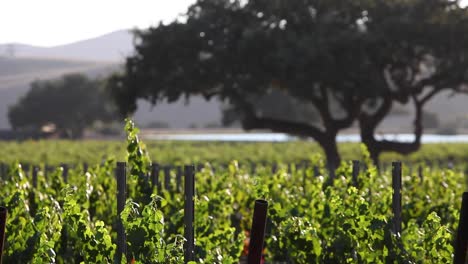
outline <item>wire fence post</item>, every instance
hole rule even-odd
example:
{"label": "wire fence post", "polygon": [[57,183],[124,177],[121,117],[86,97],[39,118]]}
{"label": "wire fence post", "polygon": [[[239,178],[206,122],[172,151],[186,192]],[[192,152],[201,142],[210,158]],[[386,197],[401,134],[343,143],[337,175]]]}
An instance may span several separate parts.
{"label": "wire fence post", "polygon": [[263,248],[266,225],[267,215],[268,201],[259,199],[255,201],[255,204],[253,218],[250,236],[248,259],[248,264],[259,264],[261,263]]}
{"label": "wire fence post", "polygon": [[126,198],[126,162],[117,162],[116,176],[117,180],[117,211],[118,215],[117,222],[117,252],[116,256],[117,260],[117,263],[121,263],[122,256],[127,256],[126,237],[125,231],[123,225],[120,214],[123,210],[125,206]]}
{"label": "wire fence post", "polygon": [[185,226],[184,235],[185,239],[186,239],[184,247],[185,249],[184,262],[187,263],[190,261],[194,261],[194,229],[193,225],[194,221],[194,205],[195,185],[195,181],[194,177],[195,167],[191,165],[185,167],[185,191],[184,214],[184,228]]}
{"label": "wire fence post", "polygon": [[402,220],[401,215],[401,194],[402,188],[401,173],[401,162],[397,161],[398,162],[392,162],[392,187],[393,191],[392,202],[392,207],[394,216],[393,221],[393,232],[396,234],[401,234],[401,224]]}
{"label": "wire fence post", "polygon": [[464,192],[462,196],[462,202],[460,211],[460,215],[458,227],[455,240],[454,251],[455,249],[454,256],[454,264],[464,264],[465,262],[468,244],[468,192]]}

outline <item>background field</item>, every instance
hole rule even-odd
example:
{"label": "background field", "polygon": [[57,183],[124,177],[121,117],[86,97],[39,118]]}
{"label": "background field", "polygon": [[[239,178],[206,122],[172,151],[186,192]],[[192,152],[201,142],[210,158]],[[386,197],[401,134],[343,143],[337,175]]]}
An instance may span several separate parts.
{"label": "background field", "polygon": [[[209,142],[145,141],[151,157],[156,161],[162,163],[202,163],[206,162],[225,163],[235,160],[242,162],[277,162],[290,163],[308,160],[322,153],[317,143],[306,141],[271,143]],[[117,160],[125,160],[126,156],[124,140],[95,141],[91,140],[85,141],[46,140],[42,141],[6,142],[0,142],[0,161],[8,163],[19,161],[25,163],[48,163],[52,165],[57,165],[63,162],[72,164],[86,162],[92,164],[100,163],[105,158],[112,157]],[[381,162],[389,163],[398,159],[404,163],[426,162],[434,164],[445,163],[450,159],[462,167],[468,159],[468,144],[452,143],[445,144],[425,144],[419,152],[406,156],[388,153],[382,155]],[[356,143],[343,143],[338,146],[344,162],[356,159],[362,159],[360,145]]]}

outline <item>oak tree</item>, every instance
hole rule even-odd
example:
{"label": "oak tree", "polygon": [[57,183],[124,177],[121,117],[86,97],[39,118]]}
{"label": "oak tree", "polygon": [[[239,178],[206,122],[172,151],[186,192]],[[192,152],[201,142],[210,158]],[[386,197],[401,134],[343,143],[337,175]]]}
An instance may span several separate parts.
{"label": "oak tree", "polygon": [[85,128],[91,126],[94,121],[100,120],[106,122],[117,120],[119,117],[118,113],[109,96],[106,92],[103,80],[92,80],[81,74],[68,74],[56,80],[40,80],[32,82],[30,90],[14,105],[10,107],[8,115],[12,129],[19,131],[26,131],[39,132],[45,126],[49,125],[54,127],[61,137],[76,139],[82,137]]}
{"label": "oak tree", "polygon": [[[110,78],[109,87],[123,114],[135,112],[137,99],[146,99],[155,104],[161,100],[175,101],[182,97],[201,95],[208,99],[216,97],[234,106],[245,129],[268,129],[314,139],[324,149],[330,169],[341,163],[336,142],[338,132],[358,122],[362,138],[375,160],[382,151],[412,152],[419,147],[422,130],[421,121],[422,107],[437,93],[445,89],[461,90],[466,79],[466,59],[468,12],[455,1],[443,0],[303,0],[299,1],[281,0],[199,0],[188,9],[184,20],[136,32],[136,53],[127,59],[124,70]],[[415,142],[411,144],[376,140],[375,129],[391,109],[393,102],[413,103],[416,109],[415,126]],[[275,91],[280,92],[314,108],[320,119],[291,118],[286,115],[263,115],[264,111],[259,108],[258,98]]]}

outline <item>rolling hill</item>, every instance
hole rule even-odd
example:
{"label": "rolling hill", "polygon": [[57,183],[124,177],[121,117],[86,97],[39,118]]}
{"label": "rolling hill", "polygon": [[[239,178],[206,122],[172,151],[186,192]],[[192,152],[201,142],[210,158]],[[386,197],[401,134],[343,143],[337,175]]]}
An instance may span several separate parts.
{"label": "rolling hill", "polygon": [[84,40],[69,44],[51,47],[40,47],[23,44],[14,43],[0,44],[0,55],[8,56],[34,58],[58,59],[62,60],[67,59],[78,60],[101,61],[121,62],[126,56],[131,54],[133,50],[133,34],[128,30],[120,30],[94,38]]}
{"label": "rolling hill", "polygon": [[[118,69],[123,62],[125,55],[131,54],[133,50],[133,38],[129,30],[120,30],[98,37],[65,45],[47,48],[33,46],[25,44],[0,44],[0,129],[8,129],[9,125],[7,117],[8,107],[13,104],[28,91],[30,83],[37,79],[50,79],[57,78],[64,74],[77,72],[86,74],[91,77],[105,76]],[[219,102],[206,103],[203,99],[195,97],[191,99],[188,105],[184,100],[173,104],[162,103],[155,107],[150,106],[150,104],[142,101],[138,103],[139,108],[134,117],[137,122],[142,125],[158,122],[166,123],[172,128],[186,128],[195,124],[201,127],[207,124],[219,123],[221,115]]]}

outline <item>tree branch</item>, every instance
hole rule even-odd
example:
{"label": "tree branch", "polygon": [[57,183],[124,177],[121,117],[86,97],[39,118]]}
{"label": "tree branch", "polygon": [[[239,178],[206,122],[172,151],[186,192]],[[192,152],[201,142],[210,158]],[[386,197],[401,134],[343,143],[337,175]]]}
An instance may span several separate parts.
{"label": "tree branch", "polygon": [[363,135],[370,135],[370,134],[373,136],[375,129],[378,125],[387,115],[391,109],[392,107],[392,99],[388,96],[387,96],[383,98],[383,102],[382,103],[375,113],[371,114],[369,114],[362,112],[359,117],[359,121],[361,129],[361,136],[364,141],[364,139]]}
{"label": "tree branch", "polygon": [[244,118],[243,122],[243,126],[245,130],[262,129],[269,129],[275,132],[285,133],[298,136],[307,137],[311,137],[318,142],[323,142],[326,137],[327,133],[326,133],[318,128],[311,125],[289,121],[281,120],[270,118],[259,118],[255,116],[249,116]]}
{"label": "tree branch", "polygon": [[308,124],[270,118],[257,117],[255,110],[252,104],[247,101],[244,96],[236,96],[236,101],[244,115],[242,119],[242,124],[244,129],[248,130],[259,129],[268,129],[277,132],[290,134],[298,136],[307,137],[311,137],[315,140],[321,144],[324,142],[327,135],[331,135],[334,133],[326,133],[320,129],[314,126]]}
{"label": "tree branch", "polygon": [[343,108],[345,108],[348,114],[345,118],[338,120],[334,120],[335,128],[338,130],[344,129],[350,127],[354,121],[359,115],[361,111],[361,106],[363,101],[360,97],[356,99],[351,96],[348,96],[346,102],[347,100],[347,104],[342,104]]}
{"label": "tree branch", "polygon": [[321,86],[320,88],[321,98],[311,98],[312,103],[313,103],[319,112],[323,122],[323,125],[328,129],[326,130],[330,130],[334,129],[332,125],[332,119],[329,108],[329,102],[328,93],[325,87]]}
{"label": "tree branch", "polygon": [[422,124],[422,112],[423,104],[417,99],[416,95],[413,95],[412,98],[416,109],[415,113],[414,124],[414,134],[415,138],[413,142],[401,142],[385,140],[376,140],[373,133],[372,138],[373,150],[376,152],[372,155],[377,155],[382,152],[386,152],[388,151],[406,155],[418,150],[420,148],[423,129]]}
{"label": "tree branch", "polygon": [[439,92],[443,89],[441,89],[433,88],[431,92],[430,92],[420,99],[417,99],[419,104],[424,105],[426,103],[434,96]]}

